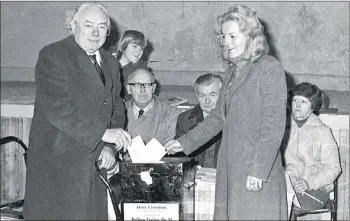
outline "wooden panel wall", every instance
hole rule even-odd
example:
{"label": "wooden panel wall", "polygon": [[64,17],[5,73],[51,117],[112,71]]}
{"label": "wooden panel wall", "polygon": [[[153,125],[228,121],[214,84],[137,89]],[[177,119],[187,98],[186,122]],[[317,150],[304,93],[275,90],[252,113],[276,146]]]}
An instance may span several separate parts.
{"label": "wooden panel wall", "polygon": [[[16,200],[23,199],[24,195],[25,185],[26,167],[24,162],[23,151],[22,147],[18,143],[12,142],[5,145],[1,146],[1,193],[1,204],[14,201]],[[1,117],[1,137],[11,136],[15,136],[20,138],[26,145],[28,145],[30,126],[31,122],[31,118]]]}

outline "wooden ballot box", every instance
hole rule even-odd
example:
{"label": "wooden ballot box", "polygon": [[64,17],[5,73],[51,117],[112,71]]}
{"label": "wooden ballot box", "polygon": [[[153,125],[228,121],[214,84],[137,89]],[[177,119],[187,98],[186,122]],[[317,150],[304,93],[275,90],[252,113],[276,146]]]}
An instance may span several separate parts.
{"label": "wooden ballot box", "polygon": [[195,162],[192,158],[183,157],[179,158],[163,158],[163,163],[138,163],[124,162],[120,164],[120,172],[121,178],[120,182],[121,190],[121,213],[124,220],[194,220],[195,173]]}

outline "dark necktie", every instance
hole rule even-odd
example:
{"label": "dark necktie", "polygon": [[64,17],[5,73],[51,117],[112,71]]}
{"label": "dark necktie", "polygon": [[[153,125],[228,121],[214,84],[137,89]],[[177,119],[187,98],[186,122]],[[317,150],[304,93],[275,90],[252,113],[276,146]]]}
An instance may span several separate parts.
{"label": "dark necktie", "polygon": [[99,74],[101,79],[103,83],[104,86],[105,84],[105,78],[103,72],[98,63],[96,59],[96,55],[95,54],[88,56],[92,59],[96,69]]}
{"label": "dark necktie", "polygon": [[138,119],[142,114],[143,116],[144,111],[145,110],[140,109],[142,110],[139,110],[139,112]]}

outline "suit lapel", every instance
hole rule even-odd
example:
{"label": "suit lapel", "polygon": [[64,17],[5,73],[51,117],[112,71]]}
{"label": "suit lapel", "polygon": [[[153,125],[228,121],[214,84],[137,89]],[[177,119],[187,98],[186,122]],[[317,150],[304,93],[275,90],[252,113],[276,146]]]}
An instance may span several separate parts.
{"label": "suit lapel", "polygon": [[204,119],[203,112],[200,107],[198,103],[192,110],[190,114],[188,119],[190,120],[195,119],[196,119],[197,123],[198,122],[204,121],[202,120]]}
{"label": "suit lapel", "polygon": [[74,36],[70,36],[69,38],[68,36],[71,46],[71,50],[74,55],[77,59],[77,63],[76,65],[82,70],[80,71],[88,76],[89,76],[99,89],[98,92],[102,92],[99,94],[101,101],[104,101],[107,95],[112,89],[113,83],[112,78],[112,74],[109,68],[108,69],[108,64],[110,64],[111,60],[108,60],[108,56],[105,54],[108,53],[100,49],[101,61],[101,68],[104,73],[106,81],[106,85],[104,86],[102,81],[93,63],[87,54],[75,41]]}
{"label": "suit lapel", "polygon": [[99,87],[104,87],[104,86],[99,75],[99,74],[95,68],[94,64],[93,63],[86,53],[83,50],[83,53],[78,53],[77,56],[78,61],[78,65],[84,73],[90,77]]}
{"label": "suit lapel", "polygon": [[[230,101],[233,95],[246,81],[251,74],[252,73],[251,68],[252,70],[253,64],[250,62],[248,62],[243,69],[234,76],[232,76],[227,85],[226,90],[224,93],[225,94],[224,98],[225,106],[225,116],[230,106]],[[234,75],[234,72],[232,72],[232,75]]]}
{"label": "suit lapel", "polygon": [[[68,37],[69,43],[72,45],[71,50],[74,55],[77,59],[77,64],[76,64],[82,71],[84,73],[90,77],[99,87],[104,87],[103,83],[93,63],[87,54],[76,42],[73,35],[72,35]],[[101,59],[103,59],[102,56],[101,54]]]}
{"label": "suit lapel", "polygon": [[110,67],[110,62],[116,62],[110,59],[109,60],[109,56],[107,56],[105,51],[101,50],[100,49],[101,61],[101,68],[104,74],[106,82],[106,84],[104,88],[105,96],[112,90],[113,83],[112,78],[112,74],[116,74],[112,72],[109,67]]}

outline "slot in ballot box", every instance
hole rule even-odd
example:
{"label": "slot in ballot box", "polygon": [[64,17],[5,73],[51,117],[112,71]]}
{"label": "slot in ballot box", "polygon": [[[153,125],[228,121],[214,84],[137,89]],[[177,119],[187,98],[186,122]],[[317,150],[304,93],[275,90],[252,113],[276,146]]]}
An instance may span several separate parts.
{"label": "slot in ballot box", "polygon": [[124,162],[120,164],[120,172],[121,178],[120,182],[121,192],[121,213],[123,220],[194,220],[195,173],[196,167],[194,159],[186,157],[163,158],[162,163],[140,163]]}

